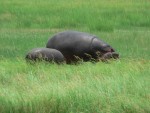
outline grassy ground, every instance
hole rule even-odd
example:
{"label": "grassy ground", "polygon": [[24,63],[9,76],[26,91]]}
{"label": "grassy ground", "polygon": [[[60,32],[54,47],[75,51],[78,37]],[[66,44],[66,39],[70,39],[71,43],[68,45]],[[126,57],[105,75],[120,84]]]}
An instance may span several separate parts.
{"label": "grassy ground", "polygon": [[65,113],[69,112],[87,112],[91,113],[100,112],[111,112],[118,113],[122,112],[135,113],[148,113],[150,110],[149,106],[150,104],[150,84],[149,80],[150,68],[149,70],[150,65],[149,61],[143,60],[124,60],[111,62],[111,64],[99,63],[96,64],[86,63],[77,66],[75,65],[54,65],[46,64],[28,65],[22,60],[12,61],[6,60],[2,60],[0,68],[1,68],[0,75],[1,73],[0,82],[0,88],[1,86],[0,95],[1,93],[0,102],[0,106],[1,112],[19,112],[17,113],[24,112],[43,112],[61,112]]}
{"label": "grassy ground", "polygon": [[[150,57],[149,46],[150,40],[150,2],[147,0],[103,0],[99,1],[93,0],[85,1],[87,0],[46,0],[42,1],[32,0],[28,1],[10,0],[1,0],[0,3],[0,112],[5,113],[9,112],[22,113],[31,113],[35,112],[44,113],[52,112],[73,113],[83,112],[94,113],[98,112],[105,113],[150,113]],[[95,64],[88,62],[77,65],[67,65],[65,64],[61,65],[42,63],[38,63],[34,65],[27,64],[24,59],[26,53],[31,49],[37,47],[45,47],[48,38],[57,32],[66,30],[69,29],[77,30],[91,33],[96,35],[110,44],[120,53],[120,60],[104,63],[100,62]]]}
{"label": "grassy ground", "polygon": [[150,17],[149,13],[150,7],[150,2],[147,0],[125,0],[127,1],[121,0],[103,0],[99,1],[95,0],[89,0],[88,2],[85,0],[46,0],[43,1],[39,0],[22,1],[16,0],[1,0],[0,9],[0,24],[1,28],[28,28],[26,29],[33,28],[50,28],[52,29],[57,28],[68,29],[72,28],[73,29],[77,29],[81,28],[82,30],[99,31],[112,31],[115,29],[121,28],[144,27],[150,27]]}

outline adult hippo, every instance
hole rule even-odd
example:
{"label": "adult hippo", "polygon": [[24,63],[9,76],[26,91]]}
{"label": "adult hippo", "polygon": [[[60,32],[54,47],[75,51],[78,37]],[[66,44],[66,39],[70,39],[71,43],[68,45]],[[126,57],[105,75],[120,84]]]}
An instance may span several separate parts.
{"label": "adult hippo", "polygon": [[[79,59],[83,59],[83,61],[88,61],[92,59],[98,60],[99,58],[103,58],[107,59],[111,58],[115,58],[115,59],[119,57],[119,54],[115,52],[115,50],[109,45],[103,41],[98,38],[97,36],[82,32],[74,31],[64,31],[66,32],[61,32],[57,34],[56,34],[51,38],[49,39],[47,44],[46,47],[49,48],[53,48],[59,50],[63,54],[65,58],[67,63],[70,63],[75,62]],[[108,57],[106,56],[109,55]]]}
{"label": "adult hippo", "polygon": [[38,61],[43,60],[51,62],[60,63],[62,63],[64,61],[64,57],[62,53],[59,51],[55,49],[43,48],[35,48],[33,49],[27,53],[26,57],[25,57],[27,61]]}

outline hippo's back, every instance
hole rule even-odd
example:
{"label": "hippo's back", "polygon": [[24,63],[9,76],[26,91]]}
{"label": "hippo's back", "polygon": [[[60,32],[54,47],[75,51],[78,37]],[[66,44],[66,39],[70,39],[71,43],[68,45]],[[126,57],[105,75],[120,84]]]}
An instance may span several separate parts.
{"label": "hippo's back", "polygon": [[73,31],[64,31],[66,32],[62,32],[55,35],[50,39],[49,40],[46,46],[48,48],[52,48],[56,49],[60,51],[65,55],[68,54],[68,55],[70,54],[79,55],[77,54],[88,52],[88,49],[90,45],[92,40],[95,36],[90,34],[81,32]]}

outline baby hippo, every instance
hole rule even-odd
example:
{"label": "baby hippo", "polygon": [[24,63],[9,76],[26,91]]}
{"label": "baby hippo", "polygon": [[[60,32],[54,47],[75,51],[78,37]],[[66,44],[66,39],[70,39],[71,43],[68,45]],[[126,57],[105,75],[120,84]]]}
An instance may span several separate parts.
{"label": "baby hippo", "polygon": [[49,62],[62,63],[64,62],[64,58],[63,54],[59,51],[55,49],[47,48],[35,48],[33,49],[27,53],[26,57],[25,57],[27,61],[39,61],[44,60]]}

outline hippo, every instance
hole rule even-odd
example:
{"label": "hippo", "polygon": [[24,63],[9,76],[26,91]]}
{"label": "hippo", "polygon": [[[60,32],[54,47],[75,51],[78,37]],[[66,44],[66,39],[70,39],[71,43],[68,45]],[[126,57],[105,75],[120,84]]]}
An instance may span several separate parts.
{"label": "hippo", "polygon": [[50,62],[60,63],[64,62],[64,58],[63,54],[59,51],[55,49],[45,48],[35,48],[33,49],[27,53],[26,57],[24,58],[28,61],[41,61],[42,60]]}
{"label": "hippo", "polygon": [[66,60],[66,64],[67,63],[77,62],[80,58],[81,59],[84,61],[88,61],[92,59],[99,61],[100,58],[106,59],[115,58],[115,59],[119,58],[119,54],[115,52],[114,48],[113,48],[108,44],[101,40],[96,36],[91,34],[86,33],[77,31],[65,31],[56,34],[49,39],[46,45],[47,48],[51,48],[59,50],[64,56]]}

